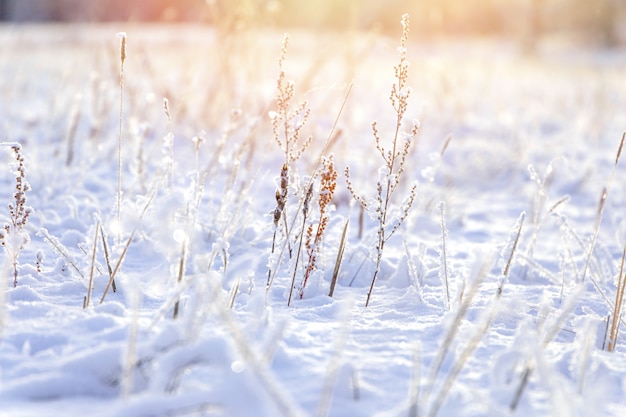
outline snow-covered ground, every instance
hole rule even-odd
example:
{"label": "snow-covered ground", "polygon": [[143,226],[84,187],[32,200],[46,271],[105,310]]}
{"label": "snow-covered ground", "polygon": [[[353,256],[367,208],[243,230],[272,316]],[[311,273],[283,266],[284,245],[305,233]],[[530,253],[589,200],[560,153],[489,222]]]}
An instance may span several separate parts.
{"label": "snow-covered ground", "polygon": [[[414,181],[419,183],[413,207],[395,235],[385,243],[380,272],[368,307],[364,306],[376,265],[377,216],[363,214],[347,189],[344,167],[349,166],[354,189],[373,205],[382,161],[370,125],[376,119],[382,144],[388,150],[396,117],[389,100],[400,40],[368,34],[291,32],[284,67],[295,88],[292,109],[305,98],[311,111],[301,135],[313,142],[292,165],[286,213],[293,256],[289,257],[281,218],[272,255],[276,193],[285,156],[274,139],[270,115],[274,115],[282,33],[245,31],[224,34],[202,27],[112,26],[25,26],[0,28],[0,184],[1,217],[9,224],[16,182],[14,142],[24,157],[27,205],[34,210],[19,233],[9,226],[3,258],[4,289],[0,293],[0,416],[486,416],[626,416],[626,342],[620,336],[612,352],[608,348],[626,232],[626,161],[615,160],[626,123],[626,52],[583,49],[546,42],[534,57],[522,55],[514,44],[489,40],[411,40],[407,46],[411,92],[406,120],[419,119],[421,128],[407,156],[405,170],[390,207],[397,214]],[[307,259],[304,246],[296,256],[303,222],[316,227],[317,178],[309,220],[303,220],[300,204],[322,152],[333,155],[338,177],[327,226],[313,273],[300,300],[299,291]],[[118,155],[120,132],[120,30],[127,33],[121,133],[122,201],[117,224]],[[333,298],[327,294],[347,219],[346,244]],[[18,249],[18,282],[14,288],[12,259]],[[108,288],[110,269],[115,270],[116,292]],[[291,305],[287,306],[293,278],[296,284]]]}

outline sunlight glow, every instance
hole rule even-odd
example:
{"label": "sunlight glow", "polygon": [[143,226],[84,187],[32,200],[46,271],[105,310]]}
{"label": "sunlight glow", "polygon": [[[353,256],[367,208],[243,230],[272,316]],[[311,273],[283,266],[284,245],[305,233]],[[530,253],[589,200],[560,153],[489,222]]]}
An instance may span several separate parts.
{"label": "sunlight glow", "polygon": [[183,243],[186,238],[186,234],[184,230],[180,229],[176,229],[173,233],[173,237],[176,242],[179,243]]}
{"label": "sunlight glow", "polygon": [[235,373],[240,373],[244,371],[244,366],[243,362],[239,361],[233,361],[231,364],[231,370]]}
{"label": "sunlight glow", "polygon": [[112,236],[116,236],[122,232],[122,227],[120,223],[118,223],[117,219],[113,219],[110,224],[109,229],[110,227],[110,232]]}

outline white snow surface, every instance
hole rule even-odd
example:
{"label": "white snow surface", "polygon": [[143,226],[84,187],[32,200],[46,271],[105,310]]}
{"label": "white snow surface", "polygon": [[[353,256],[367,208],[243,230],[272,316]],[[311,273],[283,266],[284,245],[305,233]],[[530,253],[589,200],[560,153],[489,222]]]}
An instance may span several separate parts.
{"label": "white snow surface", "polygon": [[[411,93],[405,131],[418,119],[421,126],[390,207],[397,217],[413,182],[418,181],[416,201],[398,232],[386,242],[380,271],[368,308],[364,305],[375,267],[376,216],[363,215],[347,190],[344,169],[348,165],[354,188],[368,202],[375,202],[378,171],[383,164],[370,127],[375,119],[386,150],[394,133],[395,113],[389,101],[398,40],[371,35],[291,33],[284,67],[295,88],[292,110],[305,98],[311,110],[299,140],[314,139],[293,167],[285,213],[290,225],[291,260],[281,224],[271,253],[276,190],[285,156],[273,138],[271,125],[282,33],[257,31],[222,33],[198,26],[99,25],[95,26],[4,26],[0,30],[0,142],[19,142],[26,163],[27,205],[34,209],[24,229],[30,238],[19,254],[17,286],[13,287],[13,265],[4,251],[0,297],[0,417],[83,416],[509,416],[626,416],[626,342],[619,336],[614,351],[608,352],[606,335],[613,318],[622,254],[626,240],[626,161],[615,161],[626,120],[626,51],[580,48],[546,41],[534,56],[523,55],[514,44],[493,40],[411,40],[407,45]],[[300,299],[298,292],[306,264],[304,248],[296,266],[296,250],[303,221],[299,204],[347,94],[337,125],[341,132],[330,146],[339,176],[316,266]],[[116,205],[120,109],[119,38],[121,30],[128,35],[122,94],[122,190],[119,226]],[[0,149],[0,206],[14,202],[14,158],[8,146]],[[328,295],[345,220],[351,222],[334,297]],[[112,288],[102,301],[109,275],[102,234],[107,243],[112,270],[123,256]],[[608,190],[596,238],[600,197],[604,187]],[[287,304],[293,276],[296,284],[291,305]],[[83,308],[91,277],[94,281],[88,304]],[[3,223],[10,221],[8,208],[0,210]],[[167,98],[171,121],[164,112],[162,99]],[[309,222],[316,227],[314,208]]]}

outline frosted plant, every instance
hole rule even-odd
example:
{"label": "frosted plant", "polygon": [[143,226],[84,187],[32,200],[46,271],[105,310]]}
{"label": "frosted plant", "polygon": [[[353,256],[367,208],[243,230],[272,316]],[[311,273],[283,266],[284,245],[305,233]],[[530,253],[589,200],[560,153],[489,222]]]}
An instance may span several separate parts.
{"label": "frosted plant", "polygon": [[392,208],[392,196],[400,184],[400,180],[405,169],[406,160],[411,146],[419,128],[419,123],[414,121],[409,131],[403,131],[403,123],[411,92],[411,88],[407,85],[409,64],[406,54],[406,44],[408,39],[409,25],[409,14],[404,14],[401,21],[403,29],[399,48],[400,62],[394,67],[396,80],[391,89],[390,100],[396,115],[395,129],[391,141],[391,149],[386,148],[382,141],[376,120],[372,124],[372,131],[377,149],[385,162],[379,171],[379,177],[376,184],[376,195],[374,199],[369,201],[355,191],[351,180],[349,166],[345,170],[347,187],[355,200],[378,221],[378,229],[375,256],[375,268],[366,302],[368,307],[375,283],[380,271],[380,267],[385,244],[398,230],[407,217],[415,199],[417,184],[412,185],[408,198],[400,208],[399,214],[394,214]]}
{"label": "frosted plant", "polygon": [[26,225],[27,221],[33,210],[27,205],[26,192],[30,190],[30,186],[25,179],[25,167],[24,158],[21,152],[21,145],[17,143],[8,143],[12,150],[16,163],[14,164],[15,184],[14,200],[8,204],[10,221],[5,223],[4,227],[0,231],[0,243],[4,249],[12,265],[14,282],[13,283],[14,287],[17,286],[18,274],[18,265],[20,252],[30,240],[29,233],[23,230]]}
{"label": "frosted plant", "polygon": [[[300,143],[300,134],[307,122],[310,114],[310,109],[306,100],[294,108],[291,104],[295,91],[295,85],[293,81],[287,80],[284,67],[289,37],[285,34],[278,63],[279,67],[279,75],[277,79],[277,87],[275,99],[277,109],[269,112],[274,138],[276,142],[285,155],[285,162],[281,168],[279,186],[276,192],[276,206],[273,219],[274,229],[272,242],[271,257],[275,253],[276,235],[282,217],[286,241],[291,257],[291,247],[289,243],[289,230],[287,220],[286,204],[289,197],[289,186],[295,177],[293,173],[292,164],[298,160],[311,142],[312,136]],[[272,268],[270,263],[268,274],[267,286],[269,287],[271,282]]]}
{"label": "frosted plant", "polygon": [[119,114],[118,154],[118,162],[117,173],[118,179],[117,184],[116,207],[117,211],[116,216],[117,243],[120,243],[121,239],[121,215],[122,193],[122,137],[123,115],[123,98],[124,76],[124,66],[126,59],[126,32],[121,32],[117,34],[120,39],[120,64],[119,83],[120,91]]}
{"label": "frosted plant", "polygon": [[300,298],[302,298],[305,287],[311,274],[316,267],[318,257],[323,236],[328,224],[329,219],[328,206],[331,201],[336,188],[337,173],[335,169],[332,154],[328,157],[321,157],[322,168],[320,176],[320,186],[318,202],[319,212],[319,221],[316,228],[310,223],[306,231],[306,241],[305,243],[308,260],[304,276],[300,290]]}

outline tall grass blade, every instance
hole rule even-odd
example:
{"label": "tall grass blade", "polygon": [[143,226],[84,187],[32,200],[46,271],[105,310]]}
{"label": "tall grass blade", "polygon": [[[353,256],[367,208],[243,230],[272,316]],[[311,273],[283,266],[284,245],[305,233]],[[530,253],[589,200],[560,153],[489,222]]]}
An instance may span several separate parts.
{"label": "tall grass blade", "polygon": [[338,278],[341,265],[343,259],[346,242],[347,232],[349,224],[349,219],[346,219],[342,233],[342,234],[333,272],[331,279],[329,294],[329,297],[333,297],[336,285]]}
{"label": "tall grass blade", "polygon": [[98,223],[95,228],[93,247],[91,259],[91,264],[89,278],[88,288],[86,297],[84,303],[84,309],[89,305],[93,286],[93,279],[95,267],[95,263],[97,248],[98,238],[100,227],[100,223]]}

